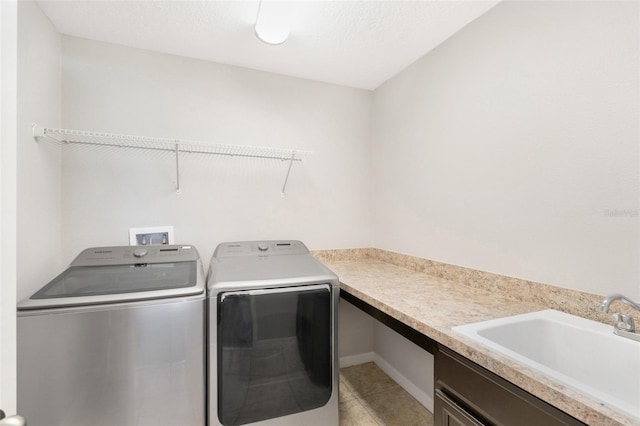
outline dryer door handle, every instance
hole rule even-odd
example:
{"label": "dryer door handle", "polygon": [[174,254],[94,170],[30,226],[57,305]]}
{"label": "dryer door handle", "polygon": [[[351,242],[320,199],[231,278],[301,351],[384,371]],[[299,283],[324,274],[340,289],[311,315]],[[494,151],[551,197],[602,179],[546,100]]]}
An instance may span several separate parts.
{"label": "dryer door handle", "polygon": [[222,303],[228,296],[253,296],[269,294],[290,293],[296,292],[299,293],[307,291],[322,290],[331,291],[331,288],[329,284],[313,284],[311,285],[302,285],[285,287],[281,287],[261,289],[255,289],[232,291],[222,293],[220,300]]}

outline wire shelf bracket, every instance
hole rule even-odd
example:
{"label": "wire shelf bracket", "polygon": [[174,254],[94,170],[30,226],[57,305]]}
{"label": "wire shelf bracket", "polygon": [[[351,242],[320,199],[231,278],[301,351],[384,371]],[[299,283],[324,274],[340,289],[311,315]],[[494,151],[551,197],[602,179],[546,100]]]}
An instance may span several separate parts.
{"label": "wire shelf bracket", "polygon": [[175,154],[176,190],[180,194],[180,162],[179,158],[181,153],[192,154],[219,155],[225,156],[267,159],[285,161],[289,163],[280,195],[284,196],[287,185],[294,162],[301,162],[304,157],[314,153],[309,151],[268,147],[262,147],[239,145],[231,145],[215,143],[207,143],[172,139],[98,132],[78,130],[47,128],[32,123],[32,134],[35,140],[44,139],[50,140],[63,145],[69,144],[139,149],[144,150],[169,152]]}

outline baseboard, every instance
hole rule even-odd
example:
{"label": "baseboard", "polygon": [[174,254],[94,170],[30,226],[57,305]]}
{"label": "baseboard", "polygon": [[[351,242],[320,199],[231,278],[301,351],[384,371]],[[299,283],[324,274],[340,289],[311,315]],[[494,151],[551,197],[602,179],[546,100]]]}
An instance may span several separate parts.
{"label": "baseboard", "polygon": [[374,361],[374,352],[366,352],[368,353],[357,354],[348,356],[340,357],[339,362],[340,368],[348,367]]}
{"label": "baseboard", "polygon": [[425,392],[404,376],[388,362],[378,354],[374,353],[373,362],[396,382],[410,394],[428,410],[433,414],[434,408],[434,402],[433,397]]}

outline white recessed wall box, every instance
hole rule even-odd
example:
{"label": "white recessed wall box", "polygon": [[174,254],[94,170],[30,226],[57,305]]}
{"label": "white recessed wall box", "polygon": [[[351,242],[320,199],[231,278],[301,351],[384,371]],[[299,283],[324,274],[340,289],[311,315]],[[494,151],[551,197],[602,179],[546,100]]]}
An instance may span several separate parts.
{"label": "white recessed wall box", "polygon": [[157,245],[174,244],[174,233],[173,226],[155,226],[157,227],[129,228],[129,241],[130,245]]}

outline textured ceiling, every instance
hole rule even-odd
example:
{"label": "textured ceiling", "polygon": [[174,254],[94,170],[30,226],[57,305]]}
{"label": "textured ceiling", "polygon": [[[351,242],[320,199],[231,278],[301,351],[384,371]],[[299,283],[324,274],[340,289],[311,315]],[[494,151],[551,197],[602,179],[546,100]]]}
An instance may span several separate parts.
{"label": "textured ceiling", "polygon": [[430,1],[289,1],[291,17],[291,34],[284,44],[273,46],[260,42],[253,34],[259,1],[54,1],[40,0],[38,4],[60,33],[95,40],[189,57],[370,90],[374,89],[495,5],[497,1],[450,0]]}

